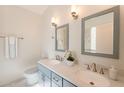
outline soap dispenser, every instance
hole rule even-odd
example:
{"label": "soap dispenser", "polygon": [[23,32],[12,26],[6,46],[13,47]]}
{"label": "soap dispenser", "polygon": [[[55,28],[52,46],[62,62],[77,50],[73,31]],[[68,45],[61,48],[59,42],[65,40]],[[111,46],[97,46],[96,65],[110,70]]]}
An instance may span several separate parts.
{"label": "soap dispenser", "polygon": [[111,68],[109,70],[109,78],[113,80],[117,80],[118,72],[118,70],[114,67],[116,66],[111,66]]}

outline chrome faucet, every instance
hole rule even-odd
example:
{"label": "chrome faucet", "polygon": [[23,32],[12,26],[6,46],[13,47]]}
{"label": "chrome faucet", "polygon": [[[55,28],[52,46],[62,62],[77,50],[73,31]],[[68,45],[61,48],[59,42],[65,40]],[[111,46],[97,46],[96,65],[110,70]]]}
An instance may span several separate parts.
{"label": "chrome faucet", "polygon": [[102,68],[101,67],[99,73],[102,74],[104,74],[104,69]]}
{"label": "chrome faucet", "polygon": [[56,60],[63,61],[64,59],[64,58],[58,55],[56,55]]}
{"label": "chrome faucet", "polygon": [[88,66],[87,67],[86,69],[88,70],[91,70],[89,64],[83,64]]}
{"label": "chrome faucet", "polygon": [[56,60],[60,60],[60,56],[58,55],[56,55]]}
{"label": "chrome faucet", "polygon": [[[90,70],[94,72],[98,72],[96,67],[96,63],[92,63],[91,66],[88,64],[84,64],[87,65],[87,70]],[[99,72],[100,74],[104,74],[104,68],[101,67]]]}
{"label": "chrome faucet", "polygon": [[93,72],[97,72],[96,65],[97,64],[93,63],[92,62],[91,69]]}

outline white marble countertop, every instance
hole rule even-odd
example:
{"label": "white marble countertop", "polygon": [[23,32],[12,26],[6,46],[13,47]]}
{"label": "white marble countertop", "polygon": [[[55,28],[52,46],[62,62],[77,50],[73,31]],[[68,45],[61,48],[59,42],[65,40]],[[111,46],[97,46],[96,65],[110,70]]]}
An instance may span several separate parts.
{"label": "white marble countertop", "polygon": [[[53,60],[54,61],[55,60],[43,59],[39,61],[38,64],[40,64],[52,71],[59,75],[65,79],[79,87],[93,87],[93,85],[88,84],[82,81],[82,77],[80,75],[80,70],[87,70],[83,68],[84,67],[78,64],[73,65],[75,66],[69,66],[63,63],[62,62],[58,64],[54,64]],[[120,79],[117,81],[112,80],[107,77],[107,75],[104,75],[104,77],[108,78],[108,79],[110,83],[110,87],[123,87],[124,86],[124,82],[121,80],[119,80],[124,78],[122,77],[120,77]]]}

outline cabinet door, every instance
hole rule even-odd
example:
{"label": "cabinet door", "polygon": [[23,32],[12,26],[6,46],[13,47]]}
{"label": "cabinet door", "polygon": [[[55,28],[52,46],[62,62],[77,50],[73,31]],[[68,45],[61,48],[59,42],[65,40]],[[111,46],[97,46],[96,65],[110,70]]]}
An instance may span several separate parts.
{"label": "cabinet door", "polygon": [[61,87],[53,82],[52,83],[52,87]]}
{"label": "cabinet door", "polygon": [[51,85],[51,81],[46,75],[44,78],[44,87],[50,87]]}
{"label": "cabinet door", "polygon": [[39,79],[39,84],[42,88],[44,85],[44,77],[42,73],[40,72],[38,73]]}
{"label": "cabinet door", "polygon": [[38,68],[40,72],[45,74],[48,78],[51,78],[51,71],[45,67],[39,64],[38,67]]}
{"label": "cabinet door", "polygon": [[45,74],[40,72],[39,75],[39,85],[43,87],[50,87],[51,85],[51,81]]}
{"label": "cabinet door", "polygon": [[71,83],[64,79],[63,80],[63,87],[77,87],[75,85]]}

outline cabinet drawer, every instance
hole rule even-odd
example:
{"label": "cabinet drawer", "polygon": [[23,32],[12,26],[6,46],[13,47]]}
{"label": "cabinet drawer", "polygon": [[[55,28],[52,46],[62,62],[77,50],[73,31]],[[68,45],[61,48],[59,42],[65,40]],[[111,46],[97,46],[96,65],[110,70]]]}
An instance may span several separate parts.
{"label": "cabinet drawer", "polygon": [[69,82],[68,81],[63,79],[63,87],[77,87],[75,85]]}
{"label": "cabinet drawer", "polygon": [[38,67],[38,68],[40,72],[45,74],[49,79],[51,75],[51,71],[43,66],[39,64]]}
{"label": "cabinet drawer", "polygon": [[51,82],[50,78],[49,78],[43,73],[39,71],[39,85],[43,87],[50,87],[51,86]]}
{"label": "cabinet drawer", "polygon": [[62,77],[61,77],[58,75],[52,72],[52,81],[61,87],[62,87]]}

